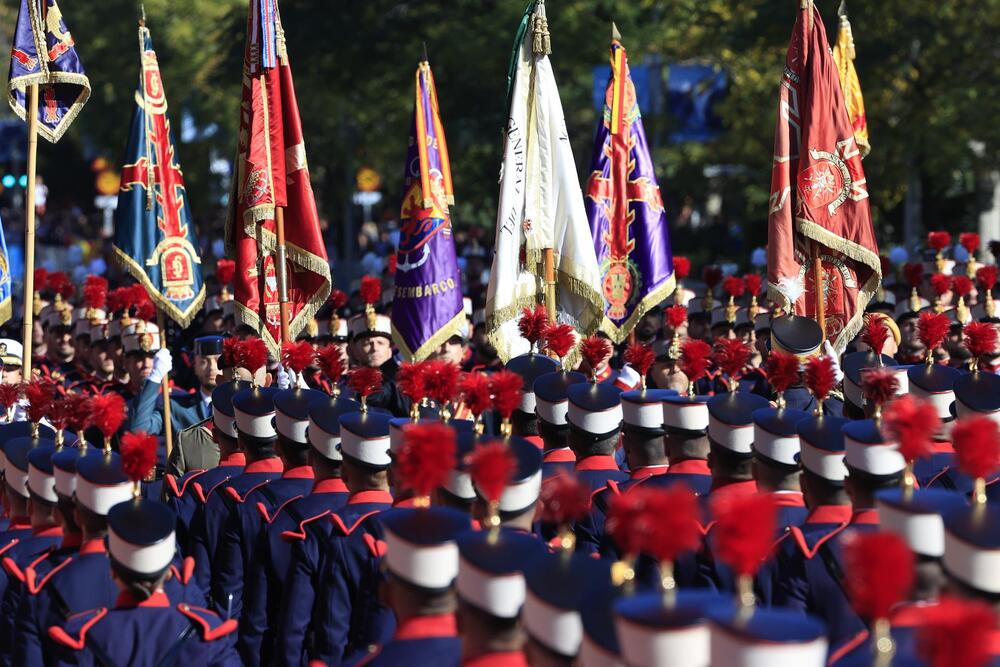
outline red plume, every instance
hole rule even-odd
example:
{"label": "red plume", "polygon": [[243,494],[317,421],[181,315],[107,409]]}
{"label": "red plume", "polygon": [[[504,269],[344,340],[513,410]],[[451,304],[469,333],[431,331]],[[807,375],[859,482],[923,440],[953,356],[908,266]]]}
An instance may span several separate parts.
{"label": "red plume", "polygon": [[501,370],[490,375],[489,386],[493,401],[493,408],[503,419],[509,420],[513,412],[520,404],[523,385],[523,377],[511,371]]}
{"label": "red plume", "polygon": [[932,452],[934,435],[941,428],[941,421],[935,409],[931,404],[906,394],[892,401],[884,410],[881,428],[888,440],[898,443],[900,454],[909,462],[929,456]]}
{"label": "red plume", "polygon": [[752,353],[750,346],[744,341],[736,339],[717,338],[713,347],[712,360],[719,369],[729,377],[734,379],[742,376],[745,367]]}
{"label": "red plume", "polygon": [[700,510],[696,495],[682,483],[663,489],[652,488],[646,499],[644,511],[649,517],[644,523],[650,527],[644,542],[643,550],[660,562],[675,561],[680,554],[697,550],[700,544],[701,532],[698,521]]}
{"label": "red plume", "polygon": [[55,430],[64,430],[68,426],[72,416],[70,402],[67,394],[51,401],[49,411],[46,415]]}
{"label": "red plume", "polygon": [[952,278],[952,289],[958,297],[964,297],[970,294],[974,286],[971,279],[964,275],[957,275]]}
{"label": "red plume", "polygon": [[861,617],[869,621],[887,618],[893,606],[907,598],[914,582],[914,556],[905,541],[896,534],[887,532],[876,532],[856,535],[844,540],[845,571],[852,573],[845,579],[848,595],[853,607]]}
{"label": "red plume", "polygon": [[381,299],[382,286],[381,282],[378,278],[370,276],[364,276],[361,280],[360,289],[361,297],[366,304],[373,305],[377,304]]}
{"label": "red plume", "polygon": [[865,398],[879,405],[885,405],[895,397],[899,389],[899,380],[894,371],[886,368],[872,368],[861,371],[861,389]]}
{"label": "red plume", "polygon": [[150,298],[145,288],[140,284],[135,284],[130,287],[132,294],[132,304],[135,309],[135,313],[136,317],[143,320],[150,321],[154,319],[156,314],[156,307]]}
{"label": "red plume", "polygon": [[120,451],[122,468],[131,481],[138,482],[147,478],[153,470],[156,462],[158,442],[157,437],[141,431],[124,433],[121,439]]}
{"label": "red plume", "polygon": [[1000,428],[989,416],[971,416],[957,421],[951,432],[956,461],[960,469],[972,478],[988,478],[1000,467]]}
{"label": "red plume", "polygon": [[706,375],[710,360],[711,348],[708,344],[699,339],[689,338],[681,345],[681,354],[678,363],[680,368],[688,378],[690,382],[694,382]]}
{"label": "red plume", "polygon": [[987,603],[942,595],[934,606],[928,608],[917,629],[917,651],[930,667],[985,667],[991,660],[990,640],[997,628],[997,614]]}
{"label": "red plume", "polygon": [[674,275],[677,280],[683,280],[689,276],[691,267],[691,262],[686,256],[673,256],[673,265]]}
{"label": "red plume", "polygon": [[454,400],[457,393],[457,388],[460,372],[460,368],[455,364],[449,361],[439,360],[427,360],[424,369],[425,377],[424,382],[428,396],[440,405],[444,405]]}
{"label": "red plume", "polygon": [[10,409],[17,403],[22,393],[22,384],[0,384],[0,402],[5,408]]}
{"label": "red plume", "polygon": [[805,384],[817,400],[825,400],[830,392],[837,383],[833,360],[824,355],[811,357],[807,362],[803,378]]}
{"label": "red plume", "polygon": [[28,402],[27,412],[29,421],[37,423],[48,414],[51,402],[55,399],[56,389],[55,383],[52,380],[40,378],[36,378],[23,386],[23,393]]}
{"label": "red plume", "polygon": [[405,362],[401,364],[396,377],[396,383],[401,393],[414,403],[420,403],[427,395],[426,383],[425,362]]}
{"label": "red plume", "polygon": [[315,349],[310,341],[300,341],[298,342],[283,342],[281,346],[280,355],[282,365],[287,369],[299,374],[315,362],[316,354]]}
{"label": "red plume", "polygon": [[236,263],[234,260],[222,258],[217,260],[215,276],[218,282],[223,285],[228,285],[232,283],[234,279],[236,271]]}
{"label": "red plume", "polygon": [[966,325],[963,330],[965,343],[973,357],[977,358],[986,355],[991,355],[996,353],[998,346],[998,332],[994,325],[990,323],[978,322],[973,322]]}
{"label": "red plume", "polygon": [[743,275],[743,280],[746,286],[747,292],[752,296],[759,295],[762,285],[762,278],[759,274],[753,273]]}
{"label": "red plume", "polygon": [[266,345],[262,339],[253,337],[242,340],[239,347],[238,362],[238,366],[243,368],[252,373],[267,365],[268,353]]}
{"label": "red plume", "polygon": [[720,267],[713,265],[703,267],[702,278],[709,290],[714,289],[722,279],[722,271]]}
{"label": "red plume", "polygon": [[548,322],[545,306],[539,304],[532,308],[523,308],[518,324],[518,328],[521,336],[527,340],[534,346],[542,337]]}
{"label": "red plume", "polygon": [[624,359],[641,377],[645,377],[655,360],[655,354],[650,346],[637,343],[629,345],[625,352]]}
{"label": "red plume", "polygon": [[317,353],[317,358],[318,364],[322,373],[327,380],[333,383],[337,383],[345,371],[345,367],[341,351],[336,345],[328,345],[319,349]]}
{"label": "red plume", "polygon": [[997,282],[998,276],[998,267],[995,265],[985,265],[978,268],[976,272],[976,279],[981,289],[988,292],[992,291]]}
{"label": "red plume", "polygon": [[906,263],[904,266],[904,274],[908,284],[912,287],[919,287],[923,280],[924,269],[922,264],[918,262]]}
{"label": "red plume", "polygon": [[782,392],[794,385],[799,381],[800,360],[796,355],[777,350],[771,350],[767,360],[767,378],[773,389],[777,392]]}
{"label": "red plume", "polygon": [[568,324],[550,324],[545,329],[543,335],[544,343],[544,347],[550,352],[560,359],[565,358],[576,345],[576,334],[574,328]]}
{"label": "red plume", "polygon": [[468,463],[469,474],[477,488],[489,503],[498,502],[505,488],[511,481],[517,466],[516,459],[507,445],[500,441],[478,445],[469,456]]}
{"label": "red plume", "polygon": [[88,401],[88,408],[90,415],[88,424],[97,428],[103,434],[105,438],[109,438],[117,432],[126,418],[126,405],[122,396],[116,393],[109,393],[100,395],[93,395]]}
{"label": "red plume", "polygon": [[668,327],[675,330],[682,326],[687,322],[688,314],[687,310],[684,306],[674,305],[675,306],[670,306],[665,309],[666,321]]}
{"label": "red plume", "polygon": [[60,296],[65,300],[70,300],[75,293],[75,287],[70,280],[66,273],[60,271],[49,273],[46,280],[46,286],[48,290]]}
{"label": "red plume", "polygon": [[888,327],[885,324],[881,315],[875,314],[869,314],[865,316],[864,325],[861,336],[861,341],[867,345],[875,354],[881,354],[890,334]]}
{"label": "red plume", "polygon": [[351,389],[356,393],[359,398],[363,397],[367,398],[381,389],[383,380],[382,373],[378,368],[362,367],[358,367],[349,371],[348,376],[348,383]]}
{"label": "red plume", "polygon": [[943,231],[933,231],[928,233],[927,242],[928,247],[929,247],[936,251],[940,251],[948,247],[951,243],[951,237],[950,233]]}
{"label": "red plume", "polygon": [[90,415],[90,410],[89,397],[81,393],[68,393],[64,399],[66,404],[69,415],[68,427],[73,430],[79,432],[86,428]]}
{"label": "red plume", "polygon": [[952,277],[942,273],[936,273],[930,276],[929,282],[934,293],[939,296],[942,296],[948,293],[952,288]]}
{"label": "red plume", "polygon": [[565,526],[573,523],[587,516],[591,502],[591,493],[589,487],[580,481],[575,475],[565,474],[558,474],[547,481],[542,487],[540,498],[542,509],[542,520],[560,526]]}
{"label": "red plume", "polygon": [[924,312],[919,315],[917,326],[918,336],[926,347],[929,355],[938,347],[941,345],[950,328],[950,322],[948,316],[942,313]]}
{"label": "red plume", "polygon": [[329,302],[334,309],[338,310],[344,307],[348,301],[348,295],[340,289],[332,289],[329,299]]}
{"label": "red plume", "polygon": [[241,340],[235,337],[228,337],[223,340],[222,349],[222,360],[227,367],[235,367],[239,365],[240,359],[240,352]]}
{"label": "red plume", "polygon": [[457,465],[456,453],[457,449],[455,432],[452,428],[437,422],[406,425],[403,432],[403,443],[396,462],[396,471],[400,478],[404,488],[412,489],[417,496],[426,496],[446,482],[450,473]]}
{"label": "red plume", "polygon": [[125,310],[128,306],[128,289],[120,287],[109,291],[106,301],[108,313],[117,313]]}
{"label": "red plume", "polygon": [[981,240],[979,234],[971,232],[964,232],[959,234],[959,242],[968,252],[971,258],[979,248]]}
{"label": "red plume", "polygon": [[606,338],[596,335],[592,335],[582,340],[580,349],[582,356],[592,370],[597,368],[600,364],[606,361],[611,355],[613,350],[611,342]]}
{"label": "red plume", "polygon": [[737,575],[754,575],[762,563],[770,554],[776,532],[776,520],[777,506],[772,494],[721,497],[712,504],[712,510],[716,521],[713,531],[718,559],[732,568]]}
{"label": "red plume", "polygon": [[652,490],[642,485],[638,485],[627,493],[614,496],[608,511],[605,527],[606,532],[612,539],[622,554],[626,556],[635,556],[643,549],[647,540],[647,531],[651,528],[648,524],[649,516],[644,510],[649,496]]}
{"label": "red plume", "polygon": [[739,298],[743,296],[746,291],[746,284],[742,279],[736,276],[727,276],[723,282],[723,290],[730,296],[734,298]]}
{"label": "red plume", "polygon": [[463,397],[463,401],[473,415],[479,416],[491,407],[492,399],[488,374],[476,372],[470,372],[463,375],[459,384],[459,389]]}
{"label": "red plume", "polygon": [[48,270],[43,267],[35,268],[33,275],[34,283],[34,291],[41,291],[47,289]]}
{"label": "red plume", "polygon": [[108,282],[105,278],[91,275],[86,278],[83,290],[83,295],[84,305],[88,308],[99,309],[103,309],[106,305],[108,290]]}

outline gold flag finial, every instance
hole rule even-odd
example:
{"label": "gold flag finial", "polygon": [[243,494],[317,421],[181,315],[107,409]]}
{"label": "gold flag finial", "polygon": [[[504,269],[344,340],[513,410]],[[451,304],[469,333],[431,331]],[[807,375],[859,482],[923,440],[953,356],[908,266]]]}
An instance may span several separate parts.
{"label": "gold flag finial", "polygon": [[613,41],[621,41],[622,37],[617,27],[616,23],[612,20],[611,29],[611,37]]}

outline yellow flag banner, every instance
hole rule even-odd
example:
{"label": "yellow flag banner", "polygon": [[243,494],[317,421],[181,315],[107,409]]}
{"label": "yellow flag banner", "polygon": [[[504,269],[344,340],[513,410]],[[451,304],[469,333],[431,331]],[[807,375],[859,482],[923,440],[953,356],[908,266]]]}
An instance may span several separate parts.
{"label": "yellow flag banner", "polygon": [[857,145],[861,152],[862,157],[866,156],[871,150],[862,92],[858,76],[854,64],[856,54],[851,25],[846,12],[846,8],[842,2],[839,13],[840,21],[837,41],[833,49],[833,58],[838,72],[845,103],[853,129]]}

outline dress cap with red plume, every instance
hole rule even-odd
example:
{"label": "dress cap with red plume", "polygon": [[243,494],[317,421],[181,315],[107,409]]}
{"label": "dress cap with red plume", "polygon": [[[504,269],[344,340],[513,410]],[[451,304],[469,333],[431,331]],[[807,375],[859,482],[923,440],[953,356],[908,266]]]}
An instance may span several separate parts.
{"label": "dress cap with red plume", "polygon": [[412,490],[417,497],[427,497],[436,489],[445,484],[451,471],[456,467],[456,456],[457,448],[455,430],[444,424],[436,422],[408,424],[404,431],[402,448],[396,453],[396,473],[403,488]]}
{"label": "dress cap with red plume", "polygon": [[915,558],[907,544],[901,537],[889,532],[874,532],[870,533],[850,533],[843,541],[845,571],[850,572],[850,576],[845,579],[850,602],[859,616],[871,623],[879,619],[887,619],[893,607],[909,597],[915,578]]}
{"label": "dress cap with red plume", "polygon": [[526,307],[522,310],[520,318],[518,322],[518,329],[522,337],[530,343],[532,351],[537,351],[539,343],[549,322],[545,307],[544,305],[538,304],[533,308]]}
{"label": "dress cap with red plume", "polygon": [[751,456],[754,439],[753,414],[756,410],[770,407],[769,401],[760,395],[748,392],[726,392],[714,396],[707,401],[709,416],[708,436],[714,444],[724,448],[737,455],[746,458]]}
{"label": "dress cap with red plume", "polygon": [[479,444],[467,458],[466,465],[478,495],[488,503],[498,503],[497,509],[501,512],[521,512],[537,503],[541,489],[541,475],[542,453],[538,447],[523,438],[514,436],[502,441],[498,440]]}

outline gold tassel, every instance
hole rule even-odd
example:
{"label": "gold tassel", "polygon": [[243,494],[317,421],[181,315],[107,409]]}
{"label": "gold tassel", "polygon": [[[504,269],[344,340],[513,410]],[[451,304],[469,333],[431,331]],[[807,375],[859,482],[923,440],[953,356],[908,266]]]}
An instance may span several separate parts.
{"label": "gold tassel", "polygon": [[535,14],[532,19],[532,51],[535,56],[546,56],[551,54],[551,49],[550,36],[547,23],[547,18],[541,15]]}

